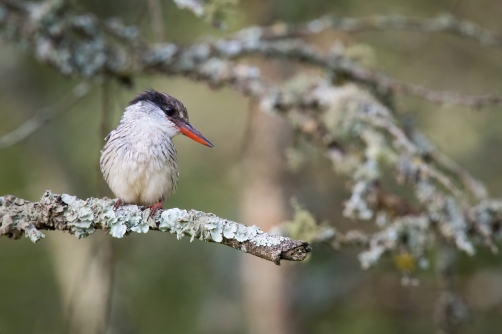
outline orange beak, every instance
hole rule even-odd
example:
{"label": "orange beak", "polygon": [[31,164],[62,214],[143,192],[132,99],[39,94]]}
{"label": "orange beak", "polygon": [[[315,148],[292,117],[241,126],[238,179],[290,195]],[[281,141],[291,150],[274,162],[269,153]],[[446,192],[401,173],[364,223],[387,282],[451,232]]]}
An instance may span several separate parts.
{"label": "orange beak", "polygon": [[214,145],[207,139],[197,130],[188,122],[179,122],[178,125],[181,132],[184,135],[199,143],[209,147],[214,148]]}

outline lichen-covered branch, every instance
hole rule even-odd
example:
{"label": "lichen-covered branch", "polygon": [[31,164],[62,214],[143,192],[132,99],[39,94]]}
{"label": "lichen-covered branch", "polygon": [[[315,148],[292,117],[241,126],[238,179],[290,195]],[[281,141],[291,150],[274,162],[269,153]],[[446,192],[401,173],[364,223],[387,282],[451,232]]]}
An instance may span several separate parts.
{"label": "lichen-covered branch", "polygon": [[[326,242],[336,248],[343,245],[355,245],[364,248],[359,257],[363,268],[368,268],[375,264],[384,253],[400,254],[404,252],[416,263],[426,264],[426,250],[435,247],[434,238],[442,238],[454,249],[473,255],[477,245],[486,245],[496,252],[495,239],[500,238],[499,218],[502,214],[502,199],[488,199],[486,188],[465,170],[444,156],[421,134],[409,125],[403,130],[392,112],[364,90],[353,84],[335,87],[326,82],[323,86],[320,82],[303,89],[304,96],[317,103],[321,110],[316,112],[301,111],[289,112],[294,126],[319,146],[323,147],[326,157],[333,162],[336,171],[351,179],[351,196],[345,203],[343,214],[350,219],[362,221],[375,220],[377,232],[342,231],[333,226],[326,226],[303,222],[295,217],[295,223],[311,226],[309,229],[286,225],[287,235],[304,238],[308,241]],[[397,182],[413,192],[413,205],[400,197],[383,190],[385,180],[382,176],[390,171]],[[292,230],[312,230],[305,234],[292,234]]]}
{"label": "lichen-covered branch", "polygon": [[433,103],[455,104],[473,108],[480,108],[492,105],[502,105],[502,97],[495,95],[469,95],[446,91],[438,91],[419,85],[404,82],[366,68],[348,58],[341,53],[337,54],[323,54],[308,44],[298,40],[275,41],[259,40],[256,35],[243,35],[243,39],[229,40],[221,40],[212,45],[207,45],[215,56],[225,58],[236,58],[250,55],[254,55],[271,58],[281,58],[322,68],[346,81],[361,83],[369,86],[381,92],[400,93],[419,97]]}
{"label": "lichen-covered branch", "polygon": [[[378,231],[368,235],[364,244],[367,249],[366,266],[373,265],[384,252],[395,252],[405,248],[417,259],[423,257],[429,238],[438,232],[458,249],[474,255],[475,248],[472,231],[492,249],[497,250],[493,238],[500,235],[495,226],[502,212],[501,200],[489,200],[484,186],[467,172],[440,152],[415,129],[402,124],[383,96],[399,92],[411,93],[436,102],[457,103],[473,107],[502,103],[498,96],[466,96],[453,93],[437,92],[418,86],[403,83],[367,69],[348,57],[340,50],[323,54],[307,43],[297,40],[276,40],[272,42],[264,34],[251,30],[245,30],[229,39],[220,39],[183,46],[170,43],[160,44],[147,44],[140,39],[138,31],[115,20],[100,20],[89,14],[75,14],[60,1],[46,1],[35,3],[0,0],[0,28],[8,38],[27,46],[40,62],[55,67],[61,74],[88,77],[111,76],[128,83],[137,74],[151,74],[178,75],[216,87],[229,86],[240,93],[258,100],[263,111],[285,113],[294,128],[322,149],[328,159],[332,161],[336,171],[347,176],[351,182],[351,197],[345,202],[344,216],[356,220],[377,220]],[[327,75],[308,78],[299,76],[288,82],[277,84],[265,80],[257,67],[234,61],[251,56],[281,58],[322,68]],[[411,190],[415,203],[404,210],[405,216],[395,215],[395,210],[405,208],[397,196],[386,195],[375,201],[384,174],[390,172],[398,183]]]}
{"label": "lichen-covered branch", "polygon": [[127,26],[115,19],[101,21],[90,14],[73,14],[63,2],[55,0],[36,3],[0,0],[0,30],[4,31],[7,38],[19,42],[31,49],[38,61],[54,67],[62,74],[92,77],[105,75],[114,77],[128,83],[132,76],[139,74],[155,74],[180,75],[195,80],[203,81],[213,86],[230,86],[245,95],[264,100],[270,100],[269,95],[277,92],[278,88],[262,78],[258,67],[241,64],[237,65],[229,60],[252,55],[263,57],[282,58],[319,67],[348,81],[370,85],[375,91],[415,95],[432,102],[464,105],[475,108],[502,104],[502,98],[496,95],[464,95],[451,92],[435,91],[422,86],[405,83],[370,70],[356,63],[342,53],[324,54],[307,44],[298,40],[268,41],[252,30],[246,30],[230,39],[222,39],[183,46],[171,43],[159,44],[148,44],[142,41],[136,27]]}
{"label": "lichen-covered branch", "polygon": [[441,290],[440,294],[435,306],[435,319],[441,334],[453,334],[457,333],[459,328],[471,317],[470,310],[466,302],[457,291],[455,279],[455,266],[457,255],[454,248],[447,244],[444,239],[440,238],[439,241],[436,263],[436,269],[439,280],[439,286]]}
{"label": "lichen-covered branch", "polygon": [[437,32],[451,34],[461,37],[472,39],[484,45],[502,46],[502,35],[482,27],[478,24],[474,22],[457,18],[450,14],[445,14],[432,18],[416,18],[399,15],[377,15],[360,18],[349,18],[337,17],[330,15],[326,16],[306,22],[293,24],[283,23],[278,23],[272,26],[264,27],[251,27],[242,32],[261,36],[262,38],[271,40],[276,39],[293,38],[302,37],[323,32],[331,29],[340,31],[351,32],[383,31],[388,30],[414,31],[428,33]]}
{"label": "lichen-covered branch", "polygon": [[17,239],[24,235],[34,242],[44,238],[43,230],[50,230],[67,231],[79,238],[84,238],[99,229],[104,230],[112,236],[117,238],[121,238],[133,232],[140,233],[146,233],[150,230],[174,233],[179,240],[184,236],[189,236],[191,240],[198,239],[209,242],[219,243],[279,264],[281,260],[302,261],[311,250],[310,245],[306,242],[266,233],[262,231],[256,226],[246,226],[218,217],[213,214],[192,210],[173,209],[161,210],[151,218],[149,209],[144,210],[136,205],[128,205],[120,207],[117,211],[113,210],[114,200],[106,198],[101,199],[95,198],[81,200],[67,194],[59,195],[47,191],[39,202],[31,202],[9,195],[0,197],[0,236],[6,236]]}

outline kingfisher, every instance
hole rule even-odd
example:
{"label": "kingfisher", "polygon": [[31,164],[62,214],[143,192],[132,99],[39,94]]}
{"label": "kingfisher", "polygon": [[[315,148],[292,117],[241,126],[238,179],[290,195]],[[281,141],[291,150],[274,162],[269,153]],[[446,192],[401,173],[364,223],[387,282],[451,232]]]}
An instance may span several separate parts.
{"label": "kingfisher", "polygon": [[123,204],[133,204],[150,207],[150,216],[154,215],[156,211],[162,208],[164,201],[176,191],[179,175],[176,149],[171,139],[180,133],[203,145],[213,148],[215,146],[190,124],[186,107],[177,99],[171,95],[151,89],[138,94],[131,102],[125,110],[116,129],[112,131],[105,139],[105,146],[101,151],[100,168],[104,178],[117,199],[114,206],[115,210]]}

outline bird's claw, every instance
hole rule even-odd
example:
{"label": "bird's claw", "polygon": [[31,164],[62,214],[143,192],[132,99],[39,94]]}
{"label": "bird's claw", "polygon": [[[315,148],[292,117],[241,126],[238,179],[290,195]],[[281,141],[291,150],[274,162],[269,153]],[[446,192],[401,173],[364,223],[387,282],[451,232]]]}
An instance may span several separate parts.
{"label": "bird's claw", "polygon": [[162,209],[163,205],[163,201],[161,201],[153,205],[146,207],[150,209],[149,218],[154,216],[156,212],[160,209]]}
{"label": "bird's claw", "polygon": [[114,211],[117,211],[118,208],[124,204],[125,204],[121,199],[117,199],[117,200],[114,205],[113,208]]}

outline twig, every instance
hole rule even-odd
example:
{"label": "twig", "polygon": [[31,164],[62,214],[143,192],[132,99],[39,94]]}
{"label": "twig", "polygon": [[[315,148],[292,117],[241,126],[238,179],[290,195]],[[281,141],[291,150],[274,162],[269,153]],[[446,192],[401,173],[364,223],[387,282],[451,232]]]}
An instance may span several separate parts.
{"label": "twig", "polygon": [[398,15],[380,16],[377,15],[364,18],[339,18],[332,16],[326,16],[306,22],[294,24],[280,23],[266,27],[253,27],[242,30],[235,36],[252,35],[258,35],[265,39],[296,38],[320,33],[330,29],[348,32],[359,32],[393,30],[403,31],[404,30],[431,33],[435,32],[444,33],[455,35],[460,37],[472,39],[484,45],[502,46],[502,35],[482,27],[476,23],[466,20],[461,20],[450,14],[444,14],[433,18],[415,18]]}
{"label": "twig", "polygon": [[457,175],[464,185],[474,197],[476,200],[480,201],[486,199],[488,195],[486,188],[480,181],[476,179],[468,172],[464,169],[448,156],[436,149],[431,153],[432,157],[438,164],[447,169],[451,172]]}
{"label": "twig", "polygon": [[456,177],[466,190],[468,190],[475,200],[480,201],[486,199],[488,195],[486,187],[478,180],[472,176],[469,172],[464,169],[457,163],[439,150],[433,144],[428,141],[424,135],[414,128],[413,123],[409,118],[404,123],[404,131],[406,135],[419,149],[421,156],[426,159],[432,159],[440,168],[445,170],[450,174]]}
{"label": "twig", "polygon": [[302,261],[312,249],[307,242],[265,233],[255,226],[250,227],[217,217],[213,214],[192,210],[183,210],[175,208],[166,210],[160,210],[155,214],[154,219],[149,218],[150,210],[145,210],[135,205],[122,206],[116,213],[113,209],[114,200],[90,198],[84,201],[69,195],[57,195],[47,191],[39,202],[31,202],[9,195],[0,197],[0,236],[8,236],[12,238],[19,238],[24,234],[34,242],[45,237],[39,230],[50,230],[67,231],[79,238],[86,237],[97,229],[101,229],[110,233],[113,237],[120,238],[132,232],[145,233],[151,230],[175,233],[179,239],[185,236],[190,236],[192,240],[196,238],[208,242],[220,243],[233,248],[262,258],[273,262],[279,265],[281,260]]}
{"label": "twig", "polygon": [[82,100],[87,95],[90,90],[90,85],[86,83],[80,83],[67,95],[53,106],[51,107],[44,108],[36,112],[35,116],[24,123],[19,127],[11,132],[1,137],[0,138],[0,150],[7,148],[14,145],[27,138],[51,120],[59,115],[60,113],[68,110]]}
{"label": "twig", "polygon": [[387,89],[395,93],[399,93],[411,95],[419,97],[433,103],[449,104],[454,105],[459,105],[476,109],[491,106],[498,106],[502,105],[502,96],[485,94],[486,95],[469,95],[446,91],[438,91],[430,89],[420,85],[406,83],[366,69],[361,68],[351,72],[355,78],[364,82],[375,84],[379,88]]}
{"label": "twig", "polygon": [[438,248],[436,268],[441,291],[435,307],[435,319],[440,332],[444,334],[455,334],[462,323],[466,321],[470,315],[470,311],[465,302],[457,292],[455,285],[455,266],[457,255],[453,246],[449,245],[444,238],[440,237]]}
{"label": "twig", "polygon": [[214,52],[218,56],[226,58],[236,58],[251,55],[257,55],[272,58],[282,58],[320,67],[339,75],[346,80],[350,79],[357,82],[370,85],[378,91],[387,91],[416,96],[433,103],[439,103],[460,105],[477,109],[493,105],[502,105],[502,96],[492,95],[469,95],[452,92],[433,90],[420,85],[407,83],[389,77],[383,74],[365,68],[347,58],[340,55],[323,55],[308,44],[301,41],[277,41],[271,42],[254,40],[254,44],[248,40],[222,40],[216,43]]}

